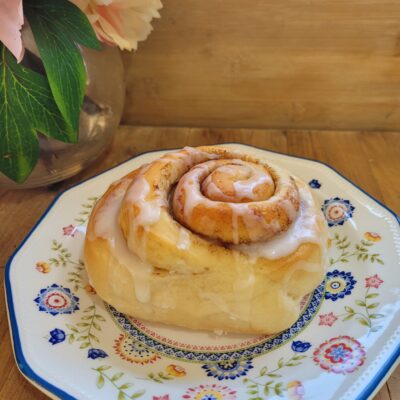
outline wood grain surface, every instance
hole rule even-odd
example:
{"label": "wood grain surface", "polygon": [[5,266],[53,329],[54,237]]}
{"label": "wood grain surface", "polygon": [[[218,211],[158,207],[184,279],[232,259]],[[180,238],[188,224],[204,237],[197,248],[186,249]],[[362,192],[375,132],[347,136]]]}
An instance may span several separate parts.
{"label": "wood grain surface", "polygon": [[[120,128],[110,149],[99,161],[79,175],[65,182],[46,188],[18,191],[0,191],[0,265],[2,272],[0,276],[1,282],[6,261],[58,193],[74,184],[121,162],[143,151],[164,148],[171,148],[236,141],[294,155],[320,160],[329,164],[369,193],[384,203],[399,215],[400,211],[400,135],[396,133],[329,132],[236,129],[232,130],[214,129],[125,127]],[[0,299],[0,400],[44,400],[46,397],[24,379],[18,370],[13,357],[6,315],[4,294],[1,290]],[[400,400],[400,368],[398,368],[389,379],[376,396],[374,400]]]}
{"label": "wood grain surface", "polygon": [[126,124],[235,127],[376,130],[400,130],[400,1],[393,0],[252,0],[213,1],[209,0],[167,0],[161,12],[161,19],[154,22],[154,30],[146,42],[140,44],[137,53],[124,53],[127,78],[127,97],[125,105],[124,120]]}

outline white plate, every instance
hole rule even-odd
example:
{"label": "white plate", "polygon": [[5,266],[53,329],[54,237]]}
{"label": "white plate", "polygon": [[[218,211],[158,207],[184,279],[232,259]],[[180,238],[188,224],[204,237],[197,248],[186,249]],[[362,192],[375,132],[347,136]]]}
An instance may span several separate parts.
{"label": "white plate", "polygon": [[117,399],[138,398],[155,400],[190,399],[216,400],[288,398],[292,400],[309,399],[327,399],[364,399],[373,395],[397,363],[400,351],[399,339],[400,281],[399,267],[400,253],[399,221],[393,213],[329,167],[317,162],[279,154],[238,144],[229,144],[238,149],[269,160],[288,169],[310,184],[322,207],[330,224],[329,232],[332,239],[326,279],[304,303],[304,311],[298,322],[288,330],[273,337],[259,337],[232,335],[220,336],[131,320],[108,307],[87,287],[87,278],[81,260],[86,221],[97,196],[101,195],[110,183],[142,164],[159,157],[164,151],[143,154],[62,193],[51,205],[8,262],[5,281],[9,316],[15,353],[19,368],[30,381],[51,396],[66,399]]}

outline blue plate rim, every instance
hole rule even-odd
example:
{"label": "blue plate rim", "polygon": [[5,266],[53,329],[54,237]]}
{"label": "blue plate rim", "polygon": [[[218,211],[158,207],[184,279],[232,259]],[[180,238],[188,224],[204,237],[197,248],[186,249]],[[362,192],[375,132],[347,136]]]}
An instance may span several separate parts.
{"label": "blue plate rim", "polygon": [[[106,170],[75,184],[59,193],[53,200],[16,249],[9,258],[6,264],[4,281],[6,297],[7,310],[11,334],[12,346],[16,361],[19,370],[25,378],[36,383],[40,387],[53,394],[61,399],[72,400],[76,400],[76,398],[55,386],[40,376],[31,368],[24,355],[22,349],[17,320],[14,308],[10,276],[12,261],[55,204],[59,201],[60,197],[67,192],[87,182],[123,165],[140,156],[147,154],[164,151],[171,151],[178,150],[176,147],[171,149],[161,149],[145,151],[137,154],[122,162]],[[289,157],[317,163],[322,165],[331,170],[366,195],[391,214],[392,214],[400,226],[400,217],[393,211],[385,205],[331,166],[325,162],[304,157],[293,155],[239,142],[227,142],[215,144],[218,146],[223,145],[241,145]],[[387,359],[380,369],[364,388],[355,400],[364,400],[369,398],[384,381],[389,378],[388,374],[391,368],[400,357],[400,342],[397,347]]]}

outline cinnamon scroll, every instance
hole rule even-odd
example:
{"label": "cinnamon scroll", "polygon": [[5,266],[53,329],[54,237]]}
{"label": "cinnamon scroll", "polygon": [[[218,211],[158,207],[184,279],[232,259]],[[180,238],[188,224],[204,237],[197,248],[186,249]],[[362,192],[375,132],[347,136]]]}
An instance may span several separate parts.
{"label": "cinnamon scroll", "polygon": [[299,300],[313,289],[323,278],[326,241],[325,224],[310,192],[305,184],[284,170],[251,156],[221,147],[184,148],[164,156],[137,169],[110,187],[98,203],[90,218],[85,246],[86,266],[93,285],[101,297],[121,311],[137,317],[196,329],[219,330],[250,333],[273,333],[289,327],[299,317]]}

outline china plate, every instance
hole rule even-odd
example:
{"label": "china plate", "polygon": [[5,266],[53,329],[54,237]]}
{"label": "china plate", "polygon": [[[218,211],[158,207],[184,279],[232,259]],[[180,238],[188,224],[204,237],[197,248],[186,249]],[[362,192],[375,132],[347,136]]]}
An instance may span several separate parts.
{"label": "china plate", "polygon": [[312,294],[303,300],[303,312],[299,320],[288,330],[272,337],[209,334],[153,324],[128,318],[103,303],[88,283],[82,260],[82,249],[88,215],[96,200],[111,183],[135,168],[160,156],[164,151],[143,154],[74,187],[59,195],[19,247],[8,263],[5,280],[9,316],[16,359],[21,372],[34,384],[53,398],[72,399],[130,399],[137,398],[154,400],[193,399],[216,400],[288,398],[293,400],[320,399],[322,389],[325,399],[363,399],[373,396],[396,365],[400,350],[399,342],[400,278],[399,270],[400,250],[399,221],[393,213],[329,167],[320,163],[237,144],[228,144],[237,149],[268,160],[293,172],[309,184],[325,215],[329,226],[330,244],[326,279]]}

